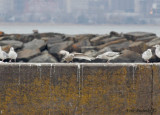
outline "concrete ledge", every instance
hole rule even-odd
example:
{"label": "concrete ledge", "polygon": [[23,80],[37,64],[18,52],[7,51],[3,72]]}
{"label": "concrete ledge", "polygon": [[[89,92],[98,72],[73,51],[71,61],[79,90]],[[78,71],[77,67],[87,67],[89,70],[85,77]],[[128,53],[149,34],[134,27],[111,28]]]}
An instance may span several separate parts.
{"label": "concrete ledge", "polygon": [[110,64],[102,63],[94,63],[90,64],[82,63],[71,63],[67,64],[61,63],[46,64],[42,63],[26,63],[28,64],[20,63],[10,64],[0,64],[0,114],[58,114],[98,114],[144,114],[146,115],[155,113],[156,114],[160,114],[160,64],[154,63],[109,63]]}

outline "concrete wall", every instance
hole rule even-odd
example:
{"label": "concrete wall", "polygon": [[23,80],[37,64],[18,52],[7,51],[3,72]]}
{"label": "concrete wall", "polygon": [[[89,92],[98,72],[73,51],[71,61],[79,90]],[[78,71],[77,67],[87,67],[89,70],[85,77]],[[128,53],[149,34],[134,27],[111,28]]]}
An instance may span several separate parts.
{"label": "concrete wall", "polygon": [[30,114],[43,115],[47,114],[62,115],[81,115],[92,114],[98,115],[109,114],[125,114],[130,115],[134,114],[139,115],[143,115],[160,114],[160,64],[101,64],[45,64],[20,64],[0,64],[0,114],[8,115],[11,114],[22,115]]}

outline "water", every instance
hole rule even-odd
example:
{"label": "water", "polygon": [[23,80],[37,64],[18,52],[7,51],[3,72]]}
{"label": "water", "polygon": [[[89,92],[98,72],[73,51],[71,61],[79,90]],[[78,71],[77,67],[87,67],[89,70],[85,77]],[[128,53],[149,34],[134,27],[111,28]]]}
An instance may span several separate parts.
{"label": "water", "polygon": [[0,24],[0,31],[4,31],[4,32],[9,34],[13,33],[17,33],[24,34],[32,33],[32,30],[39,30],[40,33],[45,32],[54,32],[68,34],[85,34],[89,33],[94,34],[108,34],[110,31],[123,32],[123,33],[136,31],[151,32],[156,33],[159,37],[160,35],[160,26],[156,25],[64,25],[46,24]]}

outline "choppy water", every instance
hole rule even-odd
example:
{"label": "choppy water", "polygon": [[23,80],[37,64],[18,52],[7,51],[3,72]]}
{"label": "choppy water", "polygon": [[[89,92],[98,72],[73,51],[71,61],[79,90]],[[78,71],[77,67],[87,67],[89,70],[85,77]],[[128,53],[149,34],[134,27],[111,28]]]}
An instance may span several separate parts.
{"label": "choppy water", "polygon": [[137,31],[151,32],[156,33],[159,37],[160,35],[160,26],[156,25],[64,25],[46,24],[0,24],[0,31],[4,31],[6,33],[19,33],[23,34],[32,33],[32,30],[36,29],[40,31],[38,32],[55,32],[67,34],[83,34],[87,33],[98,34],[105,34],[110,32],[111,31],[124,32],[122,33]]}

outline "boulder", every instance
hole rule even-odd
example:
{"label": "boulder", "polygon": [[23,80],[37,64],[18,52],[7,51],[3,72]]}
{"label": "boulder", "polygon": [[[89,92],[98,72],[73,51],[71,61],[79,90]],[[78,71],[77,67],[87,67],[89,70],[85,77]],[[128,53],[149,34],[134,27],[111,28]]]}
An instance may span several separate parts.
{"label": "boulder", "polygon": [[6,46],[2,46],[2,50],[8,53],[11,47],[10,45],[4,45]]}
{"label": "boulder", "polygon": [[92,38],[96,37],[98,35],[92,34],[79,34],[81,35],[77,35],[73,36],[75,37],[75,42],[82,41],[80,40],[86,39],[90,40]]}
{"label": "boulder", "polygon": [[129,50],[134,51],[141,54],[146,50],[148,49],[148,47],[144,42],[140,41],[136,42],[134,42],[129,45]]}
{"label": "boulder", "polygon": [[57,62],[56,58],[49,54],[48,51],[44,51],[42,54],[29,60],[29,62],[36,63],[56,63]]}
{"label": "boulder", "polygon": [[112,50],[113,51],[119,52],[125,49],[128,49],[129,45],[133,42],[129,41],[125,41],[125,42],[115,44],[107,46],[110,47]]}
{"label": "boulder", "polygon": [[[156,34],[155,33],[143,32],[130,32],[125,34],[124,33],[124,37],[129,40],[136,41],[137,40],[141,40],[142,38],[142,40],[147,37],[152,37],[150,36],[155,37],[156,37]],[[151,38],[146,38],[149,39]]]}
{"label": "boulder", "polygon": [[136,52],[128,50],[124,50],[120,53],[122,53],[119,57],[114,60],[111,60],[111,62],[126,62],[124,63],[129,62],[127,63],[134,62],[139,62],[137,63],[142,62],[143,62],[143,60],[140,54]]}
{"label": "boulder", "polygon": [[90,46],[91,46],[91,44],[88,39],[84,39],[80,41],[79,42],[72,45],[71,50],[74,51],[80,52],[81,51],[81,47]]}
{"label": "boulder", "polygon": [[120,37],[113,37],[111,38],[106,39],[101,41],[105,43],[96,47],[99,49],[103,49],[105,47],[112,45],[121,43],[125,42],[129,42],[124,38]]}
{"label": "boulder", "polygon": [[11,45],[9,46],[16,48],[14,49],[19,49],[23,47],[23,43],[19,41],[13,40],[2,40],[4,41],[0,41],[0,46],[7,45]]}
{"label": "boulder", "polygon": [[110,37],[114,37],[112,36],[116,37],[120,37],[122,35],[117,32],[113,31],[110,32]]}
{"label": "boulder", "polygon": [[[53,44],[63,42],[65,39],[65,37],[60,35],[56,35],[52,37],[48,37],[47,44]],[[43,39],[43,38],[42,37],[42,39]]]}
{"label": "boulder", "polygon": [[160,44],[160,38],[156,38],[146,43],[147,46],[151,47],[155,45]]}
{"label": "boulder", "polygon": [[94,50],[95,50],[95,46],[82,46],[81,49],[82,54],[83,53],[87,51]]}
{"label": "boulder", "polygon": [[96,56],[104,53],[110,51],[112,51],[110,47],[106,47],[102,49],[97,52]]}
{"label": "boulder", "polygon": [[102,35],[95,37],[90,40],[91,44],[94,45],[99,45],[103,43],[102,41],[101,43],[101,40],[109,38],[109,35]]}
{"label": "boulder", "polygon": [[64,41],[66,42],[52,44],[47,44],[47,45],[49,52],[50,53],[54,55],[59,53],[60,50],[65,50],[73,44],[73,41]]}
{"label": "boulder", "polygon": [[35,39],[29,42],[24,44],[24,49],[38,49],[43,50],[46,46],[46,42],[45,44],[44,40],[41,40]]}
{"label": "boulder", "polygon": [[23,49],[23,50],[18,52],[18,59],[20,60],[27,61],[34,57],[39,55],[40,54],[40,50],[38,49]]}

